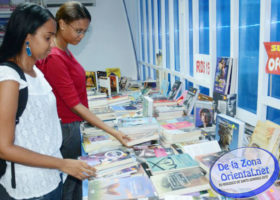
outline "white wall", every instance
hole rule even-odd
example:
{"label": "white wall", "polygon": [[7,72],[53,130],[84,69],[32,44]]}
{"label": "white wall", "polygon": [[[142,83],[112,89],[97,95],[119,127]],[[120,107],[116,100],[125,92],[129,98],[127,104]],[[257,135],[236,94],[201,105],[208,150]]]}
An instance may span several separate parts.
{"label": "white wall", "polygon": [[[70,46],[69,48],[85,69],[94,71],[101,70],[105,70],[105,68],[114,67],[120,67],[122,76],[132,77],[133,79],[137,79],[137,73],[136,60],[129,28],[122,0],[96,0],[96,6],[87,7],[91,13],[92,19],[88,32],[83,40],[76,46]],[[57,8],[49,8],[54,13],[56,12]]]}

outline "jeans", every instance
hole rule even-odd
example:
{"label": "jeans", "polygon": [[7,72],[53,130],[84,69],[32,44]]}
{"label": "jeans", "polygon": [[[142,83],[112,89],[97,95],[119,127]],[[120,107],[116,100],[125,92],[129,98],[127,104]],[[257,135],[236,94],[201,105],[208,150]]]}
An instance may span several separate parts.
{"label": "jeans", "polygon": [[[64,123],[66,124],[61,123],[62,128],[63,140],[61,151],[63,158],[66,158],[77,159],[77,157],[81,155],[81,139],[80,126],[80,122],[74,122],[72,123]],[[82,181],[79,180],[69,175],[68,176],[63,186],[63,192],[62,199],[65,200],[82,200]]]}
{"label": "jeans", "polygon": [[[26,200],[61,200],[62,198],[62,185],[63,187],[62,181],[61,181],[57,188],[49,193],[40,197],[31,198],[29,199],[23,199]],[[17,200],[15,199],[10,197],[3,186],[1,184],[0,187],[0,200]]]}

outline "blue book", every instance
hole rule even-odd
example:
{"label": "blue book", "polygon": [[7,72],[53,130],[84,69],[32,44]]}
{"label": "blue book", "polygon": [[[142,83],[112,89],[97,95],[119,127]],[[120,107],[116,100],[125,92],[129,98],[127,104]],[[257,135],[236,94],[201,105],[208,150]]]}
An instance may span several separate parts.
{"label": "blue book", "polygon": [[245,129],[245,123],[239,120],[224,114],[218,114],[216,120],[216,135],[215,139],[217,140],[219,144],[221,149],[226,151],[233,150],[235,149],[243,146],[242,142]]}
{"label": "blue book", "polygon": [[199,165],[190,155],[185,153],[186,154],[181,154],[173,155],[162,157],[158,157],[146,158],[146,161],[149,167],[152,174],[154,175],[159,174],[165,172],[177,171],[178,170],[187,168],[198,167]]}

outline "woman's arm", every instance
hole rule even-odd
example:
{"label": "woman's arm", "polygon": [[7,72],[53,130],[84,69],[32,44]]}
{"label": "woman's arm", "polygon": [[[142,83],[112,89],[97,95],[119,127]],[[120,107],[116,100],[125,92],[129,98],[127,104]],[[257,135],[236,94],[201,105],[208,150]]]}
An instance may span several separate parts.
{"label": "woman's arm", "polygon": [[95,115],[86,107],[80,103],[79,104],[73,107],[72,110],[72,111],[78,115],[83,119],[88,122],[92,125],[97,127],[101,129],[115,137],[125,146],[127,146],[126,144],[129,140],[130,142],[130,138],[121,132],[107,125]]}
{"label": "woman's arm", "polygon": [[14,144],[15,130],[15,121],[18,104],[19,88],[19,84],[15,81],[8,80],[0,82],[0,139],[0,157],[3,159],[26,165],[38,167],[58,169],[75,177],[79,179],[84,179],[94,174],[94,169],[82,161],[76,160],[66,159],[62,159],[40,154],[26,149],[21,147]]}

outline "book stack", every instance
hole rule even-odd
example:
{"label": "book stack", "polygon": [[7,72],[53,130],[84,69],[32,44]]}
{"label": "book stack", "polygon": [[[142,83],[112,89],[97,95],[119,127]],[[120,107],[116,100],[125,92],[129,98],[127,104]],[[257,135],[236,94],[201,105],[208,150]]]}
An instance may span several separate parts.
{"label": "book stack", "polygon": [[97,109],[97,107],[89,110],[92,112],[93,112],[96,116],[102,120],[112,120],[116,119],[116,114],[113,109],[112,109],[109,107],[98,107]]}
{"label": "book stack", "polygon": [[199,140],[201,141],[191,142],[182,142],[174,144],[171,146],[179,153],[187,153],[193,158],[195,158],[197,156],[209,153],[215,153],[221,151],[221,149],[217,141],[215,140],[211,141],[207,141]]}
{"label": "book stack", "polygon": [[150,131],[154,130],[158,130],[159,126],[157,120],[153,117],[137,117],[135,118],[126,118],[118,119],[118,129],[123,132],[133,133],[134,131],[139,130],[150,130]]}
{"label": "book stack", "polygon": [[126,143],[128,144],[126,145],[131,146],[154,140],[158,140],[159,138],[158,129],[154,129],[150,128],[152,129],[134,129],[133,131],[129,131],[123,132],[132,140]]}
{"label": "book stack", "polygon": [[111,106],[115,105],[124,104],[130,103],[130,99],[128,95],[115,95],[117,96],[113,96],[109,98],[108,99],[108,104]]}
{"label": "book stack", "polygon": [[121,144],[116,138],[109,134],[103,131],[103,130],[98,129],[94,131],[93,130],[91,131],[83,132],[83,140],[82,144],[85,152],[88,153],[96,153],[102,151],[109,150],[117,148],[121,146]]}
{"label": "book stack", "polygon": [[129,117],[141,117],[142,115],[142,106],[140,105],[114,105],[110,107],[114,110],[114,111],[118,117],[126,118]]}
{"label": "book stack", "polygon": [[138,165],[137,164],[135,157],[132,156],[130,152],[122,148],[116,148],[118,149],[110,150],[94,154],[90,154],[85,156],[81,156],[77,159],[87,162],[88,164],[96,169],[96,177],[101,177],[112,174],[121,170],[126,169],[130,167],[134,167]]}
{"label": "book stack", "polygon": [[177,106],[159,106],[155,107],[154,111],[154,115],[157,119],[158,120],[165,120],[177,118],[182,117],[184,114],[184,110],[185,110],[184,106],[179,106],[175,105]]}
{"label": "book stack", "polygon": [[196,129],[194,125],[192,122],[185,120],[187,121],[181,121],[166,123],[161,123],[161,128],[160,132],[161,134],[161,138],[162,142],[166,145],[184,141],[194,141],[199,140],[199,139],[201,136],[201,130],[197,128]]}
{"label": "book stack", "polygon": [[89,96],[88,99],[88,105],[90,110],[92,110],[98,108],[104,107],[108,107],[108,102],[107,98],[103,97],[96,98],[92,96]]}

